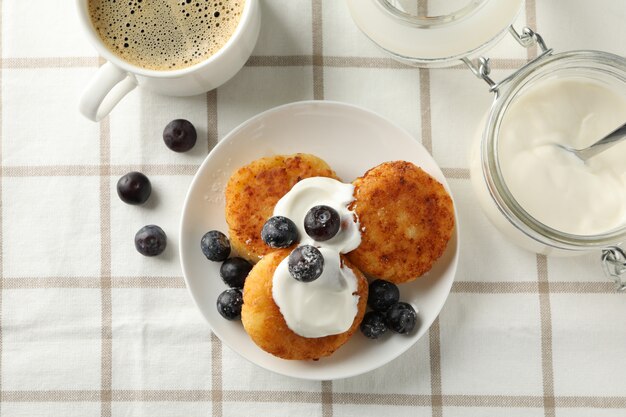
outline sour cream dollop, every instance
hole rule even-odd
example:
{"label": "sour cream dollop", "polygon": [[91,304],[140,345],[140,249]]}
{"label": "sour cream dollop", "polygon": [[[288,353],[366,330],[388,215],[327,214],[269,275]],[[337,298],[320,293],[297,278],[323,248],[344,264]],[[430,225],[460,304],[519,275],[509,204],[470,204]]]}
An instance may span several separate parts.
{"label": "sour cream dollop", "polygon": [[272,291],[273,297],[290,329],[301,336],[309,338],[316,338],[343,333],[350,328],[358,311],[357,279],[351,270],[347,267],[342,265],[339,253],[333,249],[325,248],[319,248],[324,258],[324,269],[320,277],[314,281],[306,283],[295,280],[288,271],[288,257],[281,262],[274,273]]}
{"label": "sour cream dollop", "polygon": [[[291,276],[288,269],[288,256],[280,263],[274,273],[272,287],[273,298],[290,329],[298,335],[309,338],[316,338],[343,333],[350,328],[358,311],[357,278],[351,270],[342,264],[340,254],[347,253],[357,248],[362,240],[357,216],[349,207],[354,200],[354,186],[331,178],[313,177],[298,182],[275,206],[273,216],[283,216],[292,220],[297,226],[300,238],[300,245],[310,245],[318,247],[324,258],[324,268],[321,276],[314,281],[306,283],[298,281]],[[340,217],[341,225],[339,232],[332,238],[323,242],[316,241],[307,235],[304,226],[305,216],[311,208],[320,205],[326,205],[336,210]]]}
{"label": "sour cream dollop", "polygon": [[[349,210],[348,206],[354,201],[354,185],[346,184],[331,178],[321,177],[312,177],[300,181],[284,196],[279,200],[274,209],[273,216],[283,216],[289,218],[296,224],[300,237],[300,244],[330,248],[341,253],[347,253],[357,248],[361,241],[358,219],[353,211]],[[324,242],[317,242],[307,235],[304,226],[304,220],[306,215],[311,208],[318,205],[326,205],[337,211],[341,220],[341,227],[339,232],[332,238]]]}

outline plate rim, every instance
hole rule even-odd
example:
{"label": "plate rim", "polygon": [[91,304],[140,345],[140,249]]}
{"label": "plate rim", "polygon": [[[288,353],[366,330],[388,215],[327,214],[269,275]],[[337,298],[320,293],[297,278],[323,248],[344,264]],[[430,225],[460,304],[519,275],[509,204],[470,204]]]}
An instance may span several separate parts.
{"label": "plate rim", "polygon": [[200,178],[200,173],[209,162],[213,154],[223,147],[242,130],[251,124],[271,114],[280,112],[293,107],[313,105],[326,105],[343,107],[369,114],[382,120],[412,138],[432,159],[438,169],[443,173],[442,169],[429,151],[408,130],[382,115],[374,111],[354,104],[331,100],[301,100],[276,106],[256,114],[243,121],[227,133],[210,151],[197,169],[189,185],[182,205],[178,236],[179,240],[179,260],[186,288],[193,301],[196,308],[213,333],[232,351],[245,360],[261,368],[279,375],[311,381],[338,380],[353,377],[367,373],[386,365],[397,359],[405,353],[427,334],[433,323],[438,318],[448,299],[457,276],[460,253],[460,234],[457,207],[453,194],[445,177],[443,184],[452,199],[455,221],[452,238],[455,244],[454,253],[451,264],[453,271],[449,285],[445,288],[446,294],[439,310],[427,327],[423,335],[400,350],[397,354],[382,364],[376,364],[359,369],[354,372],[350,372],[322,379],[316,376],[282,372],[248,358],[226,340],[220,332],[213,327],[200,306],[199,301],[190,287],[190,283],[183,259],[183,238],[185,221],[187,217],[187,210],[192,192]]}

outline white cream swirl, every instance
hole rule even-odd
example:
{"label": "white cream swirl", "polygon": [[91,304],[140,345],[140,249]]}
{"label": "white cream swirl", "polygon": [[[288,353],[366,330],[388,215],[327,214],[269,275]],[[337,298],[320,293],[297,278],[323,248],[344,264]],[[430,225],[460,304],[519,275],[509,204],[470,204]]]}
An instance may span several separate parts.
{"label": "white cream swirl", "polygon": [[[318,247],[324,259],[324,268],[321,276],[315,280],[307,283],[298,281],[291,276],[288,269],[288,257],[281,262],[274,273],[273,280],[272,295],[289,328],[298,335],[309,338],[314,338],[343,333],[350,328],[358,311],[359,296],[357,292],[358,286],[357,278],[349,268],[342,265],[340,254],[349,252],[357,248],[362,240],[357,215],[347,207],[354,201],[354,186],[331,178],[314,177],[301,180],[275,205],[274,214],[289,218],[296,224],[300,238],[300,245],[310,245]],[[332,238],[322,242],[316,241],[308,236],[304,228],[304,219],[311,208],[320,205],[326,205],[336,210],[340,217],[341,225],[339,232]]]}
{"label": "white cream swirl", "polygon": [[[297,226],[300,238],[300,245],[309,245],[330,248],[340,253],[347,253],[357,248],[361,241],[361,237],[357,215],[347,207],[354,201],[354,185],[346,184],[331,178],[321,177],[312,177],[300,181],[284,196],[279,200],[274,209],[273,216],[283,216],[292,220]],[[332,238],[323,242],[316,241],[306,234],[304,227],[304,220],[309,210],[316,205],[326,205],[337,211],[341,220],[341,227],[338,233]]]}
{"label": "white cream swirl", "polygon": [[316,338],[343,333],[350,328],[358,311],[357,279],[354,274],[347,266],[343,266],[338,251],[322,247],[320,251],[324,258],[324,269],[320,277],[314,281],[307,283],[298,281],[291,276],[288,270],[288,256],[280,263],[274,273],[272,291],[273,298],[280,310],[289,328],[298,335],[309,338]]}

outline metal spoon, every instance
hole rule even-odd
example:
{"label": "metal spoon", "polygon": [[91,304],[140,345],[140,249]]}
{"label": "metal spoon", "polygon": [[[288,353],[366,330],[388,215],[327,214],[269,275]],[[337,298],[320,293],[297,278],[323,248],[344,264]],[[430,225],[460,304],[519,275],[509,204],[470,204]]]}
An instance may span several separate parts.
{"label": "metal spoon", "polygon": [[584,162],[590,158],[612,147],[626,138],[626,123],[625,123],[603,138],[583,149],[575,149],[565,145],[558,144],[558,146],[572,153]]}

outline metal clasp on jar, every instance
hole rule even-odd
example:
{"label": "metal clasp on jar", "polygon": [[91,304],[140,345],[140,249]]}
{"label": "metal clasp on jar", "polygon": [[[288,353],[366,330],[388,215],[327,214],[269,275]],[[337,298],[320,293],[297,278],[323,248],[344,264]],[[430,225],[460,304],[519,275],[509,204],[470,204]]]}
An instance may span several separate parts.
{"label": "metal clasp on jar", "polygon": [[540,35],[527,26],[523,28],[521,34],[512,26],[508,27],[509,32],[517,41],[523,47],[528,48],[534,45],[538,45],[542,51],[537,57],[530,61],[500,82],[495,82],[490,76],[491,71],[489,61],[490,59],[482,56],[473,61],[466,57],[461,59],[478,78],[483,79],[490,87],[489,91],[498,95],[499,88],[504,84],[515,77],[526,68],[541,59],[552,54],[553,49],[547,47],[546,43]]}
{"label": "metal clasp on jar", "polygon": [[602,266],[607,277],[615,282],[618,291],[626,291],[626,253],[619,247],[615,246],[606,249],[602,251]]}

